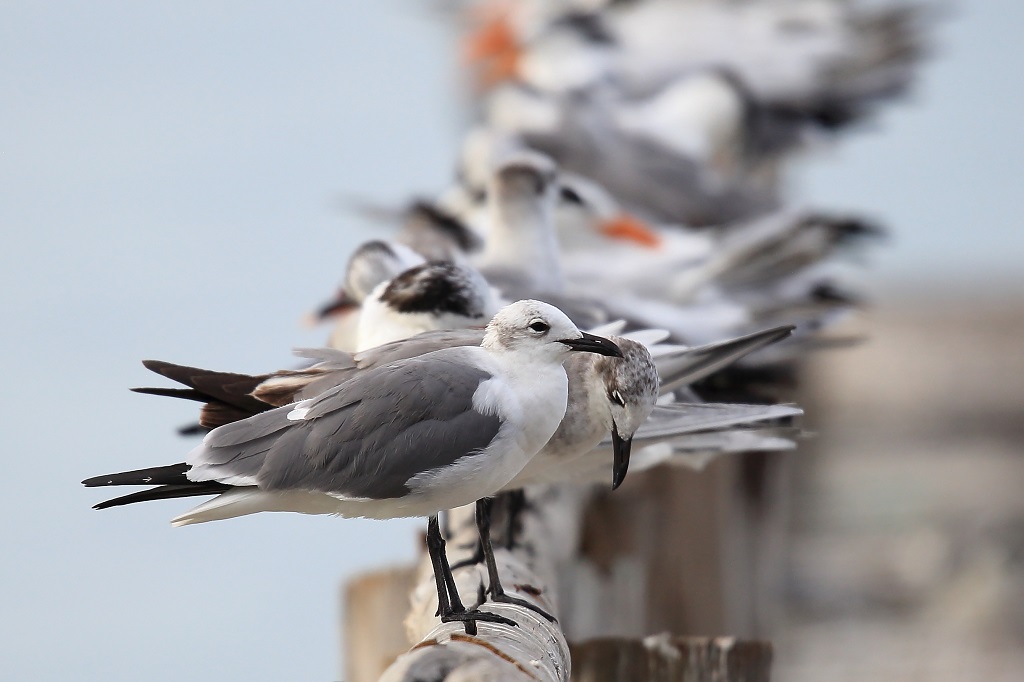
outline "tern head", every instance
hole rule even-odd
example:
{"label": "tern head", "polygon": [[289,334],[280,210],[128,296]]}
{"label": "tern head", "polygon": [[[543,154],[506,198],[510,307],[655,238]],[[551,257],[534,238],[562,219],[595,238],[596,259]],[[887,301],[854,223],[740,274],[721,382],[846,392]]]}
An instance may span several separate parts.
{"label": "tern head", "polygon": [[362,304],[357,333],[357,348],[365,349],[433,330],[484,327],[500,306],[489,284],[480,273],[473,268],[445,261],[434,261],[410,268],[387,282],[379,284]]}
{"label": "tern head", "polygon": [[344,281],[335,298],[325,303],[317,310],[316,317],[321,320],[360,306],[377,286],[388,281],[409,268],[424,262],[424,258],[406,246],[398,243],[379,240],[371,240],[360,245],[349,258]]}
{"label": "tern head", "polygon": [[567,11],[558,3],[518,3],[519,7],[500,2],[483,5],[476,14],[473,29],[463,47],[464,58],[474,68],[478,87],[487,89],[508,80],[522,79],[541,89],[560,91],[586,87],[604,75],[614,46],[613,37],[599,13],[584,11]]}
{"label": "tern head", "polygon": [[650,353],[643,344],[625,338],[611,337],[622,352],[622,358],[595,358],[592,377],[596,384],[590,390],[601,391],[607,411],[608,426],[612,436],[614,457],[612,490],[616,489],[623,481],[628,469],[632,439],[635,433],[646,420],[655,406],[659,393],[659,380],[657,369]]}
{"label": "tern head", "polygon": [[405,241],[431,260],[450,260],[481,250],[483,246],[482,238],[457,217],[434,202],[419,200],[412,203],[405,212],[402,235]]}
{"label": "tern head", "polygon": [[563,240],[571,243],[575,240],[585,240],[591,237],[606,238],[631,242],[646,248],[658,248],[663,240],[646,222],[626,212],[610,193],[594,181],[576,174],[564,172],[560,174],[556,219],[556,226]]}
{"label": "tern head", "polygon": [[506,157],[497,167],[492,178],[490,195],[501,204],[534,204],[544,202],[553,205],[557,186],[557,166],[550,158],[540,153],[529,151],[521,151]]}
{"label": "tern head", "polygon": [[443,261],[434,261],[408,269],[388,282],[380,292],[379,300],[397,313],[429,313],[437,316],[452,315],[475,321],[478,326],[483,326],[498,309],[491,287],[481,274],[473,268]]}
{"label": "tern head", "polygon": [[575,351],[592,353],[612,357],[621,357],[621,352],[617,345],[607,339],[580,331],[572,321],[559,309],[549,304],[534,300],[520,300],[501,309],[488,324],[482,346],[490,350],[499,352],[524,351],[559,362],[567,359],[569,353]]}

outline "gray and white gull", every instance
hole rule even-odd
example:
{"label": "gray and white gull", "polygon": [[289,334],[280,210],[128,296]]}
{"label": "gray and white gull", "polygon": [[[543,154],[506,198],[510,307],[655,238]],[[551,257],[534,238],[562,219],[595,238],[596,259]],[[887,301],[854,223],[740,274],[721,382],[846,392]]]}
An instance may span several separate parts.
{"label": "gray and white gull", "polygon": [[579,331],[561,311],[545,303],[527,300],[509,305],[491,320],[480,345],[449,348],[379,366],[317,396],[216,428],[180,464],[95,477],[82,481],[87,486],[157,484],[150,499],[219,493],[214,499],[172,519],[172,526],[188,525],[267,511],[279,511],[375,518],[429,516],[428,545],[435,569],[442,620],[461,620],[472,630],[476,620],[508,621],[492,614],[465,612],[451,579],[435,514],[494,494],[507,484],[549,440],[562,420],[567,404],[567,379],[563,364],[574,350],[620,357],[619,347],[606,339]]}

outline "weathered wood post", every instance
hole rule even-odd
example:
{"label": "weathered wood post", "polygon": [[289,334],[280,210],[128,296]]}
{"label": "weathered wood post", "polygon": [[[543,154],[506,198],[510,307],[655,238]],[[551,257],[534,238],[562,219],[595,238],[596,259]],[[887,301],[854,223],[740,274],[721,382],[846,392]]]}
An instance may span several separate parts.
{"label": "weathered wood post", "polygon": [[[721,595],[730,588],[723,582],[721,541],[726,520],[719,502],[731,479],[713,467],[707,479],[690,481],[673,468],[665,467],[636,476],[628,494],[605,495],[595,489],[567,486],[531,490],[520,539],[512,551],[496,551],[505,590],[560,616],[554,625],[526,608],[488,603],[482,608],[516,620],[518,628],[480,623],[477,637],[466,636],[460,624],[440,624],[433,614],[437,604],[428,560],[421,561],[411,594],[412,609],[405,622],[408,651],[383,671],[401,638],[395,618],[366,616],[367,610],[390,610],[409,573],[398,572],[363,578],[350,589],[348,627],[361,629],[357,638],[348,637],[348,682],[432,680],[538,680],[563,682],[570,679],[600,682],[693,681],[768,681],[771,649],[767,643],[718,638],[685,639],[672,635],[647,636],[674,627],[684,627],[694,616],[716,618],[725,627]],[[468,555],[476,534],[470,511],[460,510],[453,515],[454,533],[448,544],[453,562]],[[474,566],[455,571],[463,598],[470,602],[485,580],[482,568]],[[680,530],[673,519],[695,516],[706,520],[710,512],[712,529],[685,535],[681,544],[672,534]],[[705,596],[701,597],[704,579],[712,581]],[[688,575],[692,585],[678,585]],[[568,646],[566,633],[577,643]],[[690,603],[679,613],[678,603]]]}

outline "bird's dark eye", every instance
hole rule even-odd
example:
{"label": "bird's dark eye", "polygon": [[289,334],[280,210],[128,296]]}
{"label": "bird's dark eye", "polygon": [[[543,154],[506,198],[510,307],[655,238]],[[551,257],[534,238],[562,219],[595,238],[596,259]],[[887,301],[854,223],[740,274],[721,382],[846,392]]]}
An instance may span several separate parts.
{"label": "bird's dark eye", "polygon": [[550,325],[542,321],[537,320],[529,324],[529,328],[534,331],[540,333],[546,332],[550,329]]}
{"label": "bird's dark eye", "polygon": [[621,394],[618,390],[614,390],[609,392],[608,396],[610,401],[613,402],[621,407],[625,407],[625,402]]}
{"label": "bird's dark eye", "polygon": [[573,204],[582,205],[583,201],[579,194],[571,188],[563,185],[560,190],[560,196],[563,201]]}

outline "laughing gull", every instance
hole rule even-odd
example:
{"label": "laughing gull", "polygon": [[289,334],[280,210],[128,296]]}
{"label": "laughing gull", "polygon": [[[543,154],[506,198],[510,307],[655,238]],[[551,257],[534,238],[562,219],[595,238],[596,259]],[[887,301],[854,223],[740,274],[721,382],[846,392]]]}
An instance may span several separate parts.
{"label": "laughing gull", "polygon": [[[643,343],[624,337],[609,337],[621,349],[622,357],[603,357],[592,354],[576,354],[565,363],[568,385],[567,407],[558,428],[544,446],[502,490],[517,491],[530,484],[593,481],[595,455],[604,463],[603,452],[594,450],[609,435],[611,459],[604,467],[612,470],[612,490],[621,484],[629,467],[632,438],[655,408],[660,390],[659,367]],[[217,373],[162,363],[147,363],[148,368],[187,385],[189,389],[142,389],[152,393],[210,401],[203,409],[204,418],[242,417],[258,398],[282,404],[317,392],[405,356],[464,342],[478,342],[480,337],[474,330],[427,333],[355,355],[326,350],[318,351],[319,362],[305,370],[282,372],[271,378]],[[698,349],[671,348],[661,355],[665,391],[706,376],[752,351],[787,336],[792,328],[785,328]],[[497,566],[490,543],[491,499],[478,499],[476,512],[480,541],[475,556],[466,563],[485,562],[489,578],[486,592],[493,601],[518,603],[551,619],[551,615],[505,594],[497,577]],[[714,423],[696,421],[691,413],[666,412],[663,407],[655,432],[644,435],[644,444],[667,441],[689,433],[713,431]],[[749,412],[749,422],[773,416],[770,406]],[[660,338],[663,332],[636,333],[637,337]],[[136,501],[131,496],[111,501],[111,505]],[[508,519],[513,519],[516,497],[512,497]],[[745,423],[736,417],[724,427]],[[675,432],[670,425],[673,419],[679,424]]]}
{"label": "laughing gull", "polygon": [[579,331],[561,311],[538,301],[520,301],[504,308],[490,321],[481,345],[448,348],[375,368],[317,396],[217,428],[180,464],[95,477],[82,482],[87,486],[156,484],[157,488],[96,505],[98,509],[142,500],[217,494],[216,498],[172,519],[172,526],[188,525],[266,511],[279,511],[375,518],[430,516],[427,545],[434,565],[441,621],[462,621],[475,631],[475,620],[511,623],[497,615],[464,610],[445,559],[435,514],[494,494],[509,482],[554,434],[566,410],[568,390],[564,364],[573,350],[621,357],[619,347],[606,339]]}

